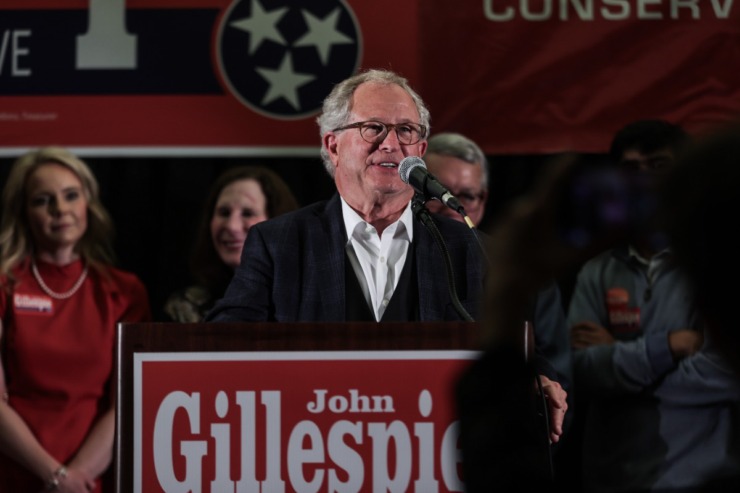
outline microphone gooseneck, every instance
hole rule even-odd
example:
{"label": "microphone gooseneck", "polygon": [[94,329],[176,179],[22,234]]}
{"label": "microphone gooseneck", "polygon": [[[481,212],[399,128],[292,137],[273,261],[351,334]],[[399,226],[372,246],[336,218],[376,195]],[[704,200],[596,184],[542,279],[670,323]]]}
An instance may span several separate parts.
{"label": "microphone gooseneck", "polygon": [[448,207],[462,215],[471,230],[474,226],[458,199],[440,182],[428,170],[423,160],[417,156],[408,156],[401,161],[399,165],[399,174],[402,181],[412,186],[418,194],[420,194],[427,200],[436,198]]}
{"label": "microphone gooseneck", "polygon": [[427,199],[436,198],[457,212],[464,211],[463,207],[455,197],[429,172],[423,159],[417,156],[410,156],[403,159],[399,165],[399,175],[404,182],[410,185]]}

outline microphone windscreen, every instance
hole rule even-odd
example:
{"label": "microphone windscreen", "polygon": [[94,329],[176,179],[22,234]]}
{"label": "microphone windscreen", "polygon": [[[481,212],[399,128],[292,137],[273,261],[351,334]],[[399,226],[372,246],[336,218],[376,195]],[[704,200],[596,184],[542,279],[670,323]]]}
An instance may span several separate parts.
{"label": "microphone windscreen", "polygon": [[415,156],[408,156],[402,160],[399,164],[399,173],[401,180],[405,183],[409,184],[409,178],[411,173],[413,169],[420,166],[426,169],[426,166],[422,158]]}

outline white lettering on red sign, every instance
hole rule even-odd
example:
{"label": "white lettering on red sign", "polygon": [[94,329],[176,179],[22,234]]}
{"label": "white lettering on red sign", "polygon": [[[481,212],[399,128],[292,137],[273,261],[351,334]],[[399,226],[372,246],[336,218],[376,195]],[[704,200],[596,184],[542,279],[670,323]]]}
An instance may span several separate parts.
{"label": "white lettering on red sign", "polygon": [[[169,493],[201,492],[203,459],[211,456],[215,464],[215,477],[210,484],[210,491],[261,492],[286,492],[286,479],[280,474],[283,457],[287,462],[288,480],[293,490],[304,492],[359,492],[365,483],[365,465],[361,456],[350,444],[362,445],[368,439],[372,448],[370,471],[373,492],[404,492],[437,493],[440,479],[448,491],[464,491],[457,467],[462,458],[457,445],[459,432],[457,420],[448,425],[439,443],[435,443],[434,423],[425,421],[409,423],[399,420],[388,422],[337,420],[326,431],[310,420],[302,420],[290,429],[285,455],[281,451],[281,391],[236,391],[232,397],[238,409],[240,432],[232,434],[230,423],[211,423],[208,432],[202,429],[200,392],[172,391],[163,399],[157,411],[153,431],[153,453],[156,476],[163,490]],[[363,395],[351,388],[346,395],[329,395],[326,389],[315,389],[313,400],[305,405],[310,413],[378,413],[383,415],[394,412],[393,398],[388,395],[371,396]],[[173,442],[175,413],[186,414],[190,433],[203,439]],[[239,436],[240,479],[232,480],[231,436]],[[230,400],[226,392],[219,391],[214,402],[217,417],[224,419],[229,415]],[[265,450],[257,450],[257,398],[264,409],[264,437]],[[430,392],[424,390],[419,395],[418,410],[422,418],[429,417],[432,405]],[[179,480],[175,473],[173,454],[180,454],[185,460],[186,476]],[[257,453],[266,459],[265,479],[257,479]],[[441,478],[434,477],[435,460],[440,460]],[[310,478],[305,473],[304,465],[325,465],[313,468]],[[388,456],[395,457],[395,467],[390,471]],[[414,460],[418,473],[412,483]]]}
{"label": "white lettering on red sign", "polygon": [[372,396],[360,395],[357,389],[350,389],[348,393],[349,397],[338,395],[333,395],[327,399],[327,395],[328,391],[324,389],[314,390],[316,396],[316,400],[308,403],[307,408],[311,413],[322,413],[327,409],[333,413],[343,413],[347,412],[360,413],[391,413],[395,412],[392,397],[387,395],[379,396]]}
{"label": "white lettering on red sign", "polygon": [[700,1],[705,2],[707,0],[546,0],[542,1],[528,0],[482,0],[485,19],[496,22],[509,22],[519,17],[525,21],[538,22],[556,19],[563,21],[571,20],[592,21],[598,18],[611,21],[617,21],[630,19],[647,20],[657,20],[668,19],[672,20],[685,19],[699,20],[702,16],[709,17],[713,16],[717,19],[728,19],[734,0],[710,0],[711,9],[700,9]]}

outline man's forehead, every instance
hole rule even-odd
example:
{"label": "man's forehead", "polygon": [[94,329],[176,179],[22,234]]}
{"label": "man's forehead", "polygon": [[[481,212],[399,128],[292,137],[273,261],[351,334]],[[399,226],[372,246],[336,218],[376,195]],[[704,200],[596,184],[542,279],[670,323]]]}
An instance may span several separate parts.
{"label": "man's forehead", "polygon": [[350,109],[352,113],[359,114],[368,117],[378,117],[385,113],[410,112],[410,116],[415,116],[418,120],[418,111],[411,95],[404,89],[396,84],[382,84],[375,82],[366,82],[359,85],[352,96]]}

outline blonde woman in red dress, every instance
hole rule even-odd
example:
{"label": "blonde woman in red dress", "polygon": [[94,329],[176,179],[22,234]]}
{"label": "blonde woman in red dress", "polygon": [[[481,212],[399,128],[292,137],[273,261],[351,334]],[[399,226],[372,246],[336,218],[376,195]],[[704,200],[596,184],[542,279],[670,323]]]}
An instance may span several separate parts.
{"label": "blonde woman in red dress", "polygon": [[116,323],[121,322],[139,322],[151,319],[147,290],[136,276],[113,267],[112,223],[99,198],[97,181],[86,164],[67,150],[59,148],[40,148],[19,158],[11,170],[3,191],[0,230],[0,415],[0,483],[2,491],[23,492],[55,491],[65,492],[102,492],[101,478],[112,462],[115,417],[114,412],[113,365]]}

